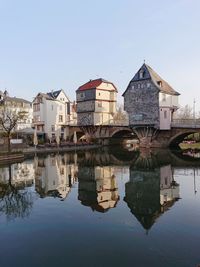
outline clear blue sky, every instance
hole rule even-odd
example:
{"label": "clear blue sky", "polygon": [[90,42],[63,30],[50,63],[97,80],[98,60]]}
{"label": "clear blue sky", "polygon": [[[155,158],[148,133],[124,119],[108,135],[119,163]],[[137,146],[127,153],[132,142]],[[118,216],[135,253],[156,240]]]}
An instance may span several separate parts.
{"label": "clear blue sky", "polygon": [[200,0],[170,0],[166,1],[156,0],[97,0],[75,0],[71,1],[65,0],[0,0],[0,90],[7,88],[11,95],[32,100],[37,93],[63,88],[72,100],[75,99],[75,90],[90,79],[101,77],[112,81],[118,88],[121,96],[132,77],[142,64],[144,60],[176,89],[181,93],[180,104],[184,105],[188,103],[192,106],[194,97],[196,100],[196,109],[200,108]]}

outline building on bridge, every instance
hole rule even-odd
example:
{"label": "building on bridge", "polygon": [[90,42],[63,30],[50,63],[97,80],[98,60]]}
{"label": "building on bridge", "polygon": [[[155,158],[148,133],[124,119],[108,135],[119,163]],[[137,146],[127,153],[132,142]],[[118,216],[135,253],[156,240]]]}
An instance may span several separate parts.
{"label": "building on bridge", "polygon": [[106,80],[99,78],[101,79],[91,80],[78,88],[76,92],[77,106],[77,124],[81,126],[102,125],[110,125],[113,120],[113,115],[116,111],[116,105],[117,89],[113,83]]}
{"label": "building on bridge", "polygon": [[179,93],[177,92],[164,80],[150,67],[144,63],[138,71],[130,82],[126,90],[123,94],[124,100],[124,107],[125,111],[129,114],[129,122],[130,126],[150,126],[156,129],[165,130],[170,130],[173,117],[174,113],[178,108],[178,99]]}

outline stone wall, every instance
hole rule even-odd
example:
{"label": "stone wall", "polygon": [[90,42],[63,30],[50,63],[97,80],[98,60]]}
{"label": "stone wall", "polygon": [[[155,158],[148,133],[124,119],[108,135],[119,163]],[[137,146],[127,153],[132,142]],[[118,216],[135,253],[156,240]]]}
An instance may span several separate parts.
{"label": "stone wall", "polygon": [[132,81],[131,81],[125,93],[124,94],[124,107],[125,111],[129,114],[129,124],[132,125],[152,125],[157,128],[158,126],[159,128],[159,94],[158,89],[151,80],[147,79],[148,80]]}

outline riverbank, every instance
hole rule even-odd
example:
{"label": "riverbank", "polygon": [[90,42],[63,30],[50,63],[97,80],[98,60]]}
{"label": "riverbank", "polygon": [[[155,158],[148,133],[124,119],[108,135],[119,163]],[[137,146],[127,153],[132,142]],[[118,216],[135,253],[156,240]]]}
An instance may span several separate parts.
{"label": "riverbank", "polygon": [[21,152],[20,152],[4,153],[6,152],[0,154],[0,164],[9,163],[15,161],[15,162],[24,160],[24,154]]}
{"label": "riverbank", "polygon": [[41,154],[56,153],[69,152],[73,151],[88,150],[99,148],[102,146],[100,145],[96,145],[92,144],[90,145],[82,145],[62,147],[52,147],[36,148],[36,149],[32,147],[23,150],[23,155],[24,153],[25,157],[28,156],[29,156],[37,154]]}
{"label": "riverbank", "polygon": [[0,154],[0,164],[3,164],[9,162],[23,161],[25,158],[29,158],[34,156],[37,154],[59,153],[61,153],[74,151],[87,150],[96,149],[102,147],[101,145],[92,144],[90,145],[78,145],[74,146],[58,147],[39,147],[35,148],[33,147],[25,148],[21,150],[15,151],[9,154],[5,152],[1,153]]}

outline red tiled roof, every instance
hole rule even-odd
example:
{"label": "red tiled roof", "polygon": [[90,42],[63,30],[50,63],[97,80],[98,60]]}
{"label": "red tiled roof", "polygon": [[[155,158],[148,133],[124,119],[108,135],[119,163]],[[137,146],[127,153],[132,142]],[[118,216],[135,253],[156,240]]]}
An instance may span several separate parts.
{"label": "red tiled roof", "polygon": [[102,80],[100,79],[96,79],[98,80],[91,80],[78,88],[78,90],[82,91],[85,90],[92,89],[98,87],[102,82]]}
{"label": "red tiled roof", "polygon": [[101,83],[109,83],[113,85],[116,91],[117,91],[117,90],[113,83],[110,82],[101,78],[93,80],[91,80],[83,85],[79,87],[77,91],[82,91],[86,90],[93,89],[97,88]]}

